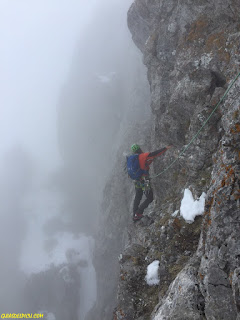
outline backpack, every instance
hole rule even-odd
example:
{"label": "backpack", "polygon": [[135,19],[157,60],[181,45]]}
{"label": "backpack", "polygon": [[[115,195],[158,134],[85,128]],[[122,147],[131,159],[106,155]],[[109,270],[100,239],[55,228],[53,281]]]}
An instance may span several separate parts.
{"label": "backpack", "polygon": [[139,159],[139,155],[137,154],[133,154],[135,155],[128,156],[127,159],[127,169],[128,175],[129,175],[131,179],[135,180],[139,180],[141,177],[146,171],[140,168]]}

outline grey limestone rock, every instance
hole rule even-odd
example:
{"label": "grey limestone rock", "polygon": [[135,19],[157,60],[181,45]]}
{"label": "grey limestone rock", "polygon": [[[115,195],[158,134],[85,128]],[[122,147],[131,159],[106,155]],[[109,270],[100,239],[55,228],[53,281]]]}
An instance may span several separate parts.
{"label": "grey limestone rock", "polygon": [[[107,288],[109,296],[116,298],[116,307],[113,316],[114,320],[135,320],[200,319],[215,320],[240,319],[240,232],[240,180],[240,79],[236,82],[225,101],[205,124],[213,109],[239,70],[240,58],[239,53],[240,25],[239,21],[240,3],[235,0],[183,1],[165,0],[135,0],[128,12],[128,24],[134,42],[143,54],[143,61],[148,71],[148,80],[150,85],[152,118],[150,128],[152,136],[145,139],[144,131],[134,128],[136,136],[142,136],[143,146],[153,150],[171,144],[175,146],[154,162],[151,174],[155,200],[152,208],[143,212],[147,218],[134,224],[129,219],[133,189],[125,185],[128,191],[124,195],[115,181],[125,181],[117,172],[111,185],[112,202],[105,207],[105,239],[100,245],[107,245],[108,234],[111,233],[110,244],[106,249],[106,257],[115,262],[111,264],[115,282],[112,288]],[[190,188],[196,198],[203,192],[207,193],[204,215],[196,218],[193,224],[187,224],[180,215],[173,216],[174,211],[179,209],[182,196],[182,191],[186,188]],[[156,259],[160,262],[159,270],[160,284],[156,286],[147,286],[145,279],[147,266]],[[176,159],[204,124],[204,129],[168,171],[158,176],[164,169]],[[107,299],[100,298],[98,309],[108,308]],[[101,313],[100,320],[109,319],[110,310]],[[118,209],[119,199],[125,199],[124,208]],[[118,265],[116,253],[122,250]],[[125,232],[118,231],[116,224]],[[118,283],[115,277],[119,271]],[[108,275],[102,274],[104,280]]]}
{"label": "grey limestone rock", "polygon": [[[160,263],[159,303],[152,314],[152,319],[239,319],[239,262],[240,190],[239,185],[240,153],[240,97],[239,92],[240,80],[238,80],[228,95],[224,103],[216,111],[197,138],[174,166],[167,173],[153,179],[156,217],[153,224],[149,226],[139,224],[131,235],[128,246],[137,243],[146,249],[146,260],[141,262],[138,270],[131,268],[133,274],[129,276],[123,285],[119,279],[118,304],[115,319],[121,319],[118,315],[121,309],[122,319],[150,319],[150,310],[153,304],[150,300],[157,296],[155,290],[146,302],[147,308],[137,302],[143,298],[146,290],[145,284],[138,284],[138,290],[134,290],[136,298],[131,294],[132,281],[142,274],[147,262],[158,259]],[[147,66],[151,95],[151,107],[153,116],[151,140],[153,149],[172,143],[176,150],[169,152],[160,160],[155,162],[153,176],[158,173],[179,155],[180,150],[185,147],[202,126],[238,72],[240,29],[238,16],[240,12],[240,4],[235,1],[195,1],[135,0],[128,13],[128,24],[135,43],[143,54],[143,62]],[[178,209],[182,190],[190,185],[194,195],[199,196],[204,190],[207,194],[204,218],[199,217],[189,228],[180,217],[171,217],[167,208]],[[127,309],[126,299],[132,302],[132,309]],[[124,261],[121,265],[122,270],[128,270]],[[190,241],[196,241],[196,245],[188,246]],[[124,318],[125,310],[129,313]]]}
{"label": "grey limestone rock", "polygon": [[168,291],[165,297],[161,301],[155,311],[154,311],[152,319],[155,320],[173,319],[180,320],[184,319],[195,320],[205,319],[204,312],[204,299],[199,289],[198,278],[197,270],[199,262],[195,257],[191,263],[180,272],[170,286]]}

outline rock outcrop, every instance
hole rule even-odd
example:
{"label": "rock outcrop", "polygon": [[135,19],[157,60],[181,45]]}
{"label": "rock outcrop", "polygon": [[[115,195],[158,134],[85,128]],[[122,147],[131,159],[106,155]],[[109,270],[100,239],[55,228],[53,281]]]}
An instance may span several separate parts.
{"label": "rock outcrop", "polygon": [[[175,147],[154,163],[153,182],[155,201],[151,209],[146,211],[144,219],[134,225],[130,223],[126,245],[120,257],[120,273],[118,289],[118,305],[114,314],[114,319],[136,320],[187,319],[240,319],[239,268],[239,230],[240,199],[239,179],[240,161],[240,80],[238,79],[225,101],[217,110],[199,135],[171,169],[159,176],[155,176],[171,163],[191,140],[201,127],[238,72],[240,59],[239,51],[240,29],[239,17],[240,5],[237,1],[193,1],[135,0],[128,13],[128,24],[135,43],[142,52],[144,63],[147,67],[151,94],[151,106],[153,117],[151,128],[151,150],[171,143]],[[198,217],[193,224],[187,224],[178,214],[175,218],[172,214],[179,208],[183,188],[190,188],[195,196],[199,197],[203,191],[207,193],[206,205],[203,217]],[[155,260],[160,260],[159,274],[160,278],[160,286],[148,286],[145,280],[147,265]]]}
{"label": "rock outcrop", "polygon": [[[240,80],[238,79],[227,96],[223,104],[211,115],[212,111],[228,87],[239,71],[240,57],[239,53],[240,25],[239,21],[240,3],[235,0],[224,1],[220,0],[213,1],[135,0],[128,12],[128,24],[134,42],[143,54],[143,61],[148,71],[148,80],[150,85],[152,118],[149,126],[134,126],[124,136],[125,140],[116,157],[128,150],[131,142],[138,142],[146,149],[152,150],[171,144],[175,147],[154,162],[151,174],[155,201],[144,213],[144,218],[134,224],[131,220],[131,213],[133,191],[120,170],[118,160],[106,188],[95,264],[98,274],[98,301],[88,318],[95,319],[108,320],[112,318],[113,305],[116,305],[113,316],[114,320],[145,320],[240,319],[240,268],[239,237],[240,192],[239,183],[240,165]],[[184,188],[189,188],[197,199],[203,192],[207,193],[204,214],[195,218],[192,224],[187,223],[178,213]],[[159,261],[159,285],[149,286],[145,279],[148,265],[155,260]],[[210,115],[210,119],[192,143],[188,146]],[[162,172],[178,157],[180,157],[168,171]],[[116,276],[119,272],[118,289]],[[186,153],[180,152],[187,147]],[[151,130],[151,135],[145,133]]]}

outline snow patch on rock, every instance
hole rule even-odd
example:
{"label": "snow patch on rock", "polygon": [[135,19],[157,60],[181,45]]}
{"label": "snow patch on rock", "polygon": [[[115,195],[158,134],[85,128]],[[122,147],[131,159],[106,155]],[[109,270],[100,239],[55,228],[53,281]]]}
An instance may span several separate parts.
{"label": "snow patch on rock", "polygon": [[198,200],[194,200],[192,193],[189,189],[185,189],[184,194],[184,196],[181,202],[180,211],[180,215],[184,218],[186,222],[191,223],[192,223],[197,215],[202,215],[204,211],[205,202],[206,194],[203,192],[201,196]]}

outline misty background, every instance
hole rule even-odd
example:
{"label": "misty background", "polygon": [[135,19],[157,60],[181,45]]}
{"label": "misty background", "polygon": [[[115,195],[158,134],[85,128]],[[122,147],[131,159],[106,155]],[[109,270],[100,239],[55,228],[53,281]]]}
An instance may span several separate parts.
{"label": "misty background", "polygon": [[27,312],[44,312],[47,320],[75,319],[82,320],[96,301],[96,271],[93,265],[94,236],[97,230],[103,190],[125,132],[143,117],[149,117],[147,105],[145,110],[138,110],[138,100],[146,100],[147,82],[140,54],[132,43],[126,20],[127,11],[131,4],[129,0],[100,1],[58,0],[44,1],[20,0],[0,0],[0,20],[1,40],[0,63],[1,67],[0,80],[1,87],[0,148],[0,191],[1,205],[0,216],[1,222],[0,245],[1,260],[0,277],[0,313]]}

